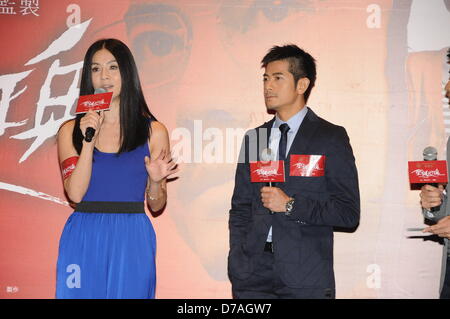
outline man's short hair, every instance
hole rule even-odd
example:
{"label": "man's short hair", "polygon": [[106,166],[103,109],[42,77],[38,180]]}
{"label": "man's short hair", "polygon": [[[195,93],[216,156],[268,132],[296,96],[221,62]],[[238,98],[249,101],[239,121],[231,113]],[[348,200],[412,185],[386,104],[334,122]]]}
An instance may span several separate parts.
{"label": "man's short hair", "polygon": [[289,64],[289,72],[294,76],[295,85],[297,85],[299,79],[304,78],[309,78],[310,83],[304,94],[305,103],[306,103],[313,87],[314,87],[316,78],[316,66],[315,59],[308,53],[297,46],[292,44],[272,47],[264,57],[261,62],[263,69],[271,62],[282,60],[286,60]]}

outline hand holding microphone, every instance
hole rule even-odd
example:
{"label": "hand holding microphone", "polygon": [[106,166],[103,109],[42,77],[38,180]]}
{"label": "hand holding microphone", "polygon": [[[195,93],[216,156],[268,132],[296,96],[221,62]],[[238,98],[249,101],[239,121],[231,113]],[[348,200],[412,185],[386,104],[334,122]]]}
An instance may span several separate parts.
{"label": "hand holding microphone", "polygon": [[[269,186],[262,187],[260,191],[262,203],[264,207],[270,209],[270,214],[274,214],[276,212],[285,212],[286,203],[291,198],[285,194],[284,191],[272,184],[272,182],[284,182],[285,178],[284,165],[283,161],[276,161],[276,154],[271,148],[262,149],[260,156],[261,164],[259,171],[266,165],[268,165],[265,174],[263,173],[263,178],[257,178],[253,177],[253,181],[258,182],[266,181]],[[273,167],[276,170],[278,174],[275,174]]]}
{"label": "hand holding microphone", "polygon": [[266,186],[261,188],[260,192],[261,194],[261,200],[264,207],[269,209],[272,215],[275,212],[286,212],[286,204],[291,198],[281,189],[277,187],[268,187]]}
{"label": "hand holding microphone", "polygon": [[94,136],[96,137],[98,134],[104,118],[104,114],[103,111],[97,112],[94,111],[90,109],[80,121],[80,128],[85,137],[85,141],[89,143],[93,140]]}
{"label": "hand holding microphone", "polygon": [[[261,153],[260,158],[262,162],[267,162],[274,161],[276,160],[276,156],[272,149],[270,148],[266,148],[261,151]],[[269,187],[272,187],[272,181],[269,181]]]}
{"label": "hand holding microphone", "polygon": [[438,187],[432,186],[428,184],[425,184],[421,189],[420,195],[422,207],[430,211],[434,212],[439,210],[441,203],[442,205],[442,200],[444,188],[442,185],[438,185]]}
{"label": "hand holding microphone", "polygon": [[[421,187],[420,197],[421,199],[421,203],[422,207],[432,212],[440,211],[440,206],[442,203],[444,188],[442,184],[434,183],[428,183]],[[437,152],[436,148],[429,146],[424,149],[423,154],[424,161],[437,161]]]}
{"label": "hand holding microphone", "polygon": [[[84,137],[85,135],[85,141],[87,142],[91,142],[94,136],[97,129],[97,125],[94,126],[88,126],[85,131],[82,128],[82,132],[85,132]],[[98,88],[94,90],[94,95],[97,94],[105,93],[108,91],[103,88]],[[91,112],[92,114],[92,111],[88,111],[84,118]],[[99,124],[97,123],[96,123],[95,119],[93,119],[94,123]],[[81,127],[81,122],[80,124],[80,129]],[[92,116],[90,116],[91,118],[92,120]],[[104,113],[102,112],[101,112],[102,114]]]}

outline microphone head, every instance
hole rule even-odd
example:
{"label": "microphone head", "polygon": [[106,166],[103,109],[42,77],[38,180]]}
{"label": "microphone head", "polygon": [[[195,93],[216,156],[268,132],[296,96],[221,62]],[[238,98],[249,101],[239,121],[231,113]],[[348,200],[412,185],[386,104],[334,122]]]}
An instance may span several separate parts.
{"label": "microphone head", "polygon": [[261,153],[260,160],[264,162],[273,161],[275,160],[275,155],[273,151],[269,148],[264,148]]}
{"label": "microphone head", "polygon": [[423,151],[423,157],[425,161],[432,161],[437,160],[437,149],[431,146],[427,146]]}
{"label": "microphone head", "polygon": [[101,87],[100,88],[96,88],[94,92],[94,94],[106,93],[107,91],[107,90]]}

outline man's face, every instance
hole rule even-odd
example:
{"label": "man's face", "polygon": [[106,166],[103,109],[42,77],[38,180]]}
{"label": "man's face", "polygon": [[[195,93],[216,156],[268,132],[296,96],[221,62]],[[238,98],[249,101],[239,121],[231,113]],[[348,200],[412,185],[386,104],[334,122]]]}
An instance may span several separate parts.
{"label": "man's face", "polygon": [[267,110],[279,112],[284,109],[286,110],[296,106],[301,102],[302,95],[297,91],[293,75],[289,71],[289,64],[287,60],[272,61],[266,66],[264,76],[263,74],[264,88],[264,97]]}

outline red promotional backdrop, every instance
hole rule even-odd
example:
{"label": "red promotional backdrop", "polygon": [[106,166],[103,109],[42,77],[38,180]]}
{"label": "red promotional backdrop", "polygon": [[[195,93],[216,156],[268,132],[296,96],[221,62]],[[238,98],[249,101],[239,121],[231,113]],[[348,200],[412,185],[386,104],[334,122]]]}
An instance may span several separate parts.
{"label": "red promotional backdrop", "polygon": [[443,95],[443,84],[449,79],[445,56],[450,28],[450,2],[445,0],[378,1],[310,0],[243,0],[147,1],[129,0],[115,1],[17,0],[13,2],[0,1],[0,42],[2,46],[0,71],[0,298],[54,298],[55,275],[59,236],[71,211],[64,193],[57,155],[55,135],[62,122],[74,117],[84,52],[98,38],[115,37],[126,43],[135,57],[145,95],[152,113],[168,127],[174,154],[182,161],[179,179],[168,184],[168,204],[164,213],[156,217],[149,215],[157,233],[157,298],[230,298],[231,292],[226,269],[228,249],[228,219],[236,162],[243,132],[270,119],[263,102],[261,58],[274,45],[294,43],[311,53],[317,60],[318,78],[308,104],[320,116],[347,129],[355,155],[359,174],[361,195],[361,223],[355,232],[335,232],[335,269],[338,298],[437,298],[442,246],[426,237],[412,236],[406,229],[423,225],[418,194],[408,187],[407,160],[420,160],[423,148],[429,145],[436,147],[442,160],[450,125],[448,102]]}

